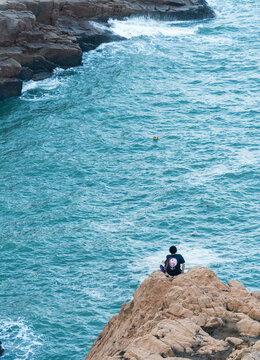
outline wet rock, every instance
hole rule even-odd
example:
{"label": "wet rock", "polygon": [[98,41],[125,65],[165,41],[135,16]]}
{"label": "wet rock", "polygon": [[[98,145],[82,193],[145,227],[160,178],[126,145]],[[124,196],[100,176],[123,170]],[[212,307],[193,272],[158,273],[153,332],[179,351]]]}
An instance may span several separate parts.
{"label": "wet rock", "polygon": [[18,78],[24,81],[27,81],[32,79],[34,74],[32,70],[30,68],[26,67],[22,67],[20,72],[18,76]]}
{"label": "wet rock", "polygon": [[43,47],[40,49],[39,54],[43,56],[44,58],[61,67],[65,68],[77,66],[81,65],[82,59],[82,52],[80,48],[77,44],[69,44],[63,45],[65,44],[50,43],[46,44],[46,42]]}
{"label": "wet rock", "polygon": [[33,58],[30,62],[24,64],[24,68],[29,69],[29,72],[27,69],[27,73],[28,75],[30,70],[31,71],[30,75],[32,79],[36,80],[40,80],[48,77],[52,75],[54,68],[55,70],[56,65],[50,61],[46,60],[43,56],[38,56]]}
{"label": "wet rock", "polygon": [[126,40],[122,37],[114,34],[110,31],[106,30],[108,31],[100,32],[96,31],[91,33],[93,34],[83,33],[79,36],[78,37],[78,42],[82,50],[83,51],[87,51],[92,50],[99,46],[100,44],[115,41]]}
{"label": "wet rock", "polygon": [[2,343],[0,340],[0,357],[4,352],[4,348],[2,347]]}
{"label": "wet rock", "polygon": [[0,100],[4,100],[3,99],[15,96],[19,96],[21,95],[22,85],[22,80],[18,79],[6,78],[0,78]]}
{"label": "wet rock", "polygon": [[[220,281],[211,269],[200,267],[191,268],[187,273],[173,278],[167,278],[161,271],[155,271],[146,279],[142,283],[136,291],[132,301],[123,305],[120,313],[110,320],[94,343],[85,360],[112,359],[121,359],[140,360],[169,358],[174,359],[199,359],[204,360],[213,359],[226,359],[230,360],[237,359],[254,359],[260,345],[260,325],[251,310],[259,307],[259,300],[248,292],[241,283],[233,280],[227,285]],[[239,306],[234,305],[233,309],[227,304],[233,304],[235,300],[239,299]],[[123,348],[124,354],[120,357]]]}

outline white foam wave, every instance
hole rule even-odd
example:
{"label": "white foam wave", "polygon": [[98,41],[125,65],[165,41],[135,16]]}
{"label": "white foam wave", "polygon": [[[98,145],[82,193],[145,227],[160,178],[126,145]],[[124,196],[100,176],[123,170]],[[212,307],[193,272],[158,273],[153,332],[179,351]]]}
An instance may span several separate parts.
{"label": "white foam wave", "polygon": [[237,155],[238,165],[246,166],[247,165],[255,165],[259,164],[260,160],[260,150],[249,150],[248,148],[244,148],[244,149],[239,150]]}
{"label": "white foam wave", "polygon": [[94,21],[90,21],[89,23],[95,28],[99,30],[107,30],[107,26],[100,23],[98,23]]}
{"label": "white foam wave", "polygon": [[43,80],[37,81],[33,81],[33,80],[26,82],[23,84],[22,93],[32,90],[36,89],[51,90],[56,89],[59,84],[60,84],[60,80],[57,78],[48,78]]}
{"label": "white foam wave", "polygon": [[211,182],[215,177],[224,175],[230,172],[230,171],[229,167],[223,164],[216,164],[204,170],[199,171],[199,170],[194,171],[191,173],[185,174],[184,177],[185,181],[195,186],[203,184],[209,182]]}
{"label": "white foam wave", "polygon": [[42,344],[42,339],[37,335],[34,332],[22,319],[15,320],[7,319],[1,319],[0,324],[0,337],[3,346],[5,350],[4,354],[3,359],[6,357],[15,360],[25,360],[33,358],[33,354],[35,354],[37,348],[39,348]]}
{"label": "white foam wave", "polygon": [[88,299],[91,299],[93,301],[102,300],[104,296],[104,294],[102,290],[100,289],[91,289],[87,286],[80,289],[81,293],[82,293],[88,297]]}
{"label": "white foam wave", "polygon": [[151,37],[160,35],[168,37],[182,36],[185,35],[191,35],[197,32],[199,25],[189,24],[189,27],[183,26],[179,26],[182,24],[180,23],[164,21],[157,21],[157,20],[145,17],[138,17],[136,18],[131,18],[123,20],[119,20],[111,19],[108,22],[113,32],[118,35],[129,39],[134,37],[147,36]]}
{"label": "white foam wave", "polygon": [[23,93],[29,90],[33,90],[33,89],[37,88],[38,85],[36,81],[30,80],[32,81],[30,81],[23,83],[22,92]]}
{"label": "white foam wave", "polygon": [[260,161],[260,150],[250,150],[246,148],[239,150],[235,154],[227,160],[225,164],[216,164],[209,167],[203,170],[197,170],[190,173],[184,175],[184,180],[193,185],[200,185],[205,183],[210,182],[216,178],[216,177],[221,176],[228,174],[237,174],[242,171],[243,167],[257,166]]}
{"label": "white foam wave", "polygon": [[201,247],[198,247],[194,245],[192,246],[184,245],[180,250],[180,251],[183,255],[187,264],[187,269],[191,268],[191,267],[199,265],[202,266],[209,267],[213,265],[219,264],[223,262],[222,256],[221,254],[217,254],[215,251]]}
{"label": "white foam wave", "polygon": [[[226,36],[226,37],[214,35],[212,36],[209,35],[203,38],[204,42],[206,42],[210,44],[214,44],[219,46],[224,45],[222,46],[227,45],[231,46],[234,45],[235,41],[232,37]],[[200,37],[198,40],[201,41]]]}

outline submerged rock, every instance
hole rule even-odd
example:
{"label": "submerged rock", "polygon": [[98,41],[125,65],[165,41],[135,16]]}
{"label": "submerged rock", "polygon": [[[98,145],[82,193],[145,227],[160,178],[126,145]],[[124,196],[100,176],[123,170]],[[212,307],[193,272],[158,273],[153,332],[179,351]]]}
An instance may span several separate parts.
{"label": "submerged rock", "polygon": [[[214,17],[214,13],[204,0],[159,0],[155,1],[151,0],[101,0],[97,1],[87,0],[1,0],[0,5],[0,99],[21,94],[21,80],[42,79],[51,75],[56,66],[65,68],[80,65],[82,60],[82,51],[92,50],[102,43],[112,41],[121,40],[122,38],[113,34],[106,23],[109,18],[120,18],[133,15],[150,15],[166,19],[178,19],[185,20],[209,18]],[[103,23],[100,27],[93,25],[93,20]],[[14,78],[11,82],[9,78]]]}
{"label": "submerged rock", "polygon": [[146,360],[159,360],[163,358],[176,359],[227,359],[231,360],[240,359],[259,359],[260,353],[260,301],[254,294],[250,294],[240,282],[233,280],[227,285],[220,281],[213,271],[207,268],[199,267],[194,267],[185,274],[172,278],[168,278],[160,271],[155,271],[146,279],[142,283],[136,291],[132,301],[123,305],[119,314],[112,317],[94,343],[85,360],[113,359]]}
{"label": "submerged rock", "polygon": [[2,347],[2,343],[0,340],[0,357],[4,352],[4,348]]}

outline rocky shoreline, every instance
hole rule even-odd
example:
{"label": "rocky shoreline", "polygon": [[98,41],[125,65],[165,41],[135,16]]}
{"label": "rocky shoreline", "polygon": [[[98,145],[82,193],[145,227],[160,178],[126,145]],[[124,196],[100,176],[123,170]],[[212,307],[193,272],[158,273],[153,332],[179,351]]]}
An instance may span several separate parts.
{"label": "rocky shoreline", "polygon": [[[13,96],[20,96],[23,81],[43,79],[52,75],[53,71],[56,67],[66,68],[81,65],[83,51],[88,51],[95,48],[102,43],[121,39],[114,35],[107,24],[108,18],[122,18],[135,15],[149,15],[167,19],[189,20],[210,18],[214,17],[214,12],[207,4],[205,0],[159,0],[155,2],[151,0],[101,0],[97,1],[89,0],[0,0],[0,100]],[[94,22],[100,22],[103,26],[96,27]]]}
{"label": "rocky shoreline", "polygon": [[241,283],[235,280],[230,280],[227,285],[220,281],[212,270],[198,266],[191,269],[185,274],[172,278],[168,278],[160,271],[153,272],[149,277],[145,279],[136,291],[131,302],[123,304],[120,313],[111,319],[97,338],[85,360],[98,360],[102,359],[111,360],[159,360],[165,358],[187,360],[193,359],[204,360],[260,360],[260,292],[249,293]]}

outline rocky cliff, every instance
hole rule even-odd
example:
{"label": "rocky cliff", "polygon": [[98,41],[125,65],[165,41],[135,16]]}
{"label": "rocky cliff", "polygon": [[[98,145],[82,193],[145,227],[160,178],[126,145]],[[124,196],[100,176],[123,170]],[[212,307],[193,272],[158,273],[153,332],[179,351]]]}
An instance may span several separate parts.
{"label": "rocky cliff", "polygon": [[[66,68],[81,65],[82,51],[93,49],[101,43],[117,39],[109,29],[105,21],[110,18],[122,18],[126,16],[149,14],[163,18],[186,19],[200,19],[213,17],[214,13],[204,0],[83,0],[0,0],[0,100],[12,96],[21,95],[22,81],[32,79],[42,79],[51,75],[54,68],[58,66]],[[97,27],[93,24],[93,20],[102,22],[103,27]]]}
{"label": "rocky cliff", "polygon": [[250,294],[241,283],[235,280],[229,281],[227,285],[220,281],[213,271],[207,268],[196,267],[191,269],[185,274],[172,278],[168,278],[160,271],[153,272],[137,289],[131,302],[123,305],[119,314],[112,317],[94,343],[85,360],[117,359],[146,360],[159,360],[164,358],[185,360],[192,359],[208,360],[212,359],[247,360],[260,360],[260,291]]}

